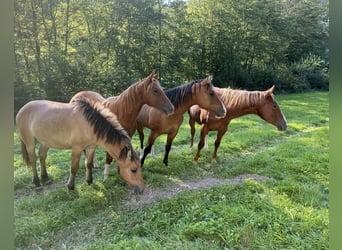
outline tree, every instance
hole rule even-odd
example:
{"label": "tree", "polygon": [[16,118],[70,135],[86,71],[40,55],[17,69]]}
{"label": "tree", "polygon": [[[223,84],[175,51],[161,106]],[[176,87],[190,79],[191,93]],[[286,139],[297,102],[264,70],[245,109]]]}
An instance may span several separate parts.
{"label": "tree", "polygon": [[97,91],[106,96],[117,95],[133,83],[146,76],[155,68],[159,71],[162,85],[169,88],[190,80],[203,78],[209,74],[214,74],[214,84],[222,87],[231,86],[251,89],[264,88],[276,83],[278,90],[289,91],[300,91],[317,86],[324,89],[328,84],[328,0],[322,0],[190,0],[38,0],[15,0],[15,62],[16,68],[15,97],[16,107],[29,100],[41,98],[63,101],[67,101],[75,92],[86,89]]}

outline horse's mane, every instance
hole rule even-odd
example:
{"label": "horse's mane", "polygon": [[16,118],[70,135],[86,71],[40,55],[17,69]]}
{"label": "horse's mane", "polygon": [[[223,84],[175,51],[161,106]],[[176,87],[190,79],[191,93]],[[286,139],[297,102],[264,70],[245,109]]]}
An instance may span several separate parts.
{"label": "horse's mane", "polygon": [[111,112],[100,103],[98,102],[94,102],[86,98],[82,97],[78,97],[76,100],[77,107],[81,109],[86,119],[90,124],[93,128],[94,133],[98,139],[104,139],[106,143],[111,144],[116,144],[124,142],[125,146],[121,151],[119,158],[122,159],[126,158],[129,151],[132,151],[132,159],[136,155],[132,147],[130,138],[117,119],[116,115]]}
{"label": "horse's mane", "polygon": [[237,89],[233,89],[229,87],[228,88],[224,88],[220,89],[223,90],[222,93],[221,98],[223,102],[227,107],[228,109],[233,108],[239,106],[254,107],[259,106],[261,102],[263,99],[263,95],[261,91],[250,91]]}
{"label": "horse's mane", "polygon": [[169,89],[164,92],[176,109],[179,106],[188,98],[192,96],[192,86],[197,83],[199,83],[204,80],[194,80],[188,83]]}
{"label": "horse's mane", "polygon": [[103,102],[104,106],[110,108],[113,112],[113,110],[117,111],[118,110],[123,111],[121,112],[126,113],[126,109],[133,103],[137,102],[137,96],[139,96],[139,89],[142,84],[145,84],[145,79],[139,80],[141,81],[136,82],[131,85],[124,91],[118,95],[117,96],[113,96],[108,98]]}

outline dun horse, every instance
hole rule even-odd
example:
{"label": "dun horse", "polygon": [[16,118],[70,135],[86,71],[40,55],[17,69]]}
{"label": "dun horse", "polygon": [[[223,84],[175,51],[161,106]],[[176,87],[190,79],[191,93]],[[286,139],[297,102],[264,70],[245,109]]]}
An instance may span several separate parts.
{"label": "dun horse", "polygon": [[222,138],[228,129],[228,126],[231,120],[244,115],[251,114],[255,114],[257,115],[267,122],[277,127],[278,131],[284,131],[287,127],[287,121],[273,95],[274,85],[271,88],[265,91],[256,91],[236,90],[229,88],[215,88],[215,92],[219,95],[229,112],[224,118],[220,119],[215,118],[214,114],[195,105],[190,108],[188,112],[189,114],[189,122],[191,129],[191,143],[190,148],[192,148],[195,131],[195,122],[196,122],[202,125],[201,130],[197,153],[194,158],[194,161],[197,162],[202,148],[203,148],[205,139],[209,131],[217,131],[217,137],[215,143],[215,148],[212,157],[212,161],[213,163],[217,162],[217,152]]}
{"label": "dun horse", "polygon": [[[118,96],[110,97],[106,99],[99,94],[92,91],[82,91],[78,93],[69,101],[72,102],[79,96],[83,96],[101,103],[113,113],[116,114],[117,118],[121,125],[127,132],[130,137],[132,137],[135,131],[135,121],[138,114],[143,105],[147,104],[161,111],[161,113],[168,115],[174,112],[174,107],[163,91],[158,80],[158,74],[152,72],[148,77],[132,85]],[[109,167],[113,159],[110,154],[106,153],[106,162],[104,170],[104,180],[108,179]],[[93,163],[93,158],[89,160]]]}
{"label": "dun horse", "polygon": [[[133,190],[134,193],[142,193],[144,189],[144,184],[142,176],[139,157],[132,147],[131,143],[131,139],[118,121],[115,115],[98,103],[79,97],[72,103],[62,103],[43,100],[37,100],[29,102],[20,109],[16,117],[16,122],[21,141],[23,158],[25,163],[32,167],[33,175],[33,182],[37,188],[41,185],[37,172],[36,163],[35,140],[40,141],[39,155],[41,167],[41,177],[43,182],[49,181],[45,161],[47,154],[48,148],[65,149],[72,149],[72,156],[69,181],[67,185],[69,190],[73,190],[75,186],[75,179],[79,164],[80,157],[83,150],[89,150],[93,152],[96,145],[103,147],[110,155],[116,159],[122,177]],[[92,164],[87,164],[86,176],[88,184],[92,184]],[[93,154],[87,154],[87,157],[93,158]]]}
{"label": "dun horse", "polygon": [[137,118],[137,130],[139,134],[141,145],[141,149],[143,149],[144,134],[143,130],[145,126],[150,129],[150,132],[147,144],[143,152],[143,155],[141,159],[141,165],[143,165],[147,154],[150,153],[154,142],[159,135],[163,134],[167,134],[167,140],[163,162],[167,167],[168,163],[168,156],[173,141],[178,132],[179,128],[183,121],[183,115],[192,105],[196,104],[213,112],[218,117],[223,117],[226,113],[226,109],[222,102],[214,91],[211,81],[212,77],[210,76],[203,80],[195,81],[170,89],[165,92],[167,96],[171,101],[175,107],[175,112],[171,115],[167,116],[158,110],[147,105],[143,106]]}

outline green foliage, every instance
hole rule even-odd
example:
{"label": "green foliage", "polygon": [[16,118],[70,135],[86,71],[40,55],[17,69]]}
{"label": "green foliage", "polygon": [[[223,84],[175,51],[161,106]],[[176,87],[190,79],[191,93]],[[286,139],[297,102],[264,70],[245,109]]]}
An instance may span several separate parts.
{"label": "green foliage", "polygon": [[[209,164],[215,138],[213,133],[209,134],[209,151],[204,150],[197,166],[192,163],[194,152],[190,152],[188,143],[190,136],[189,127],[186,119],[181,127],[170,152],[169,167],[165,167],[162,162],[166,137],[158,138],[155,145],[155,156],[146,157],[143,173],[145,182],[151,193],[161,191],[170,195],[165,198],[161,197],[148,203],[138,203],[145,198],[138,196],[133,198],[115,167],[111,168],[109,179],[103,184],[102,179],[102,167],[94,170],[94,184],[88,186],[85,181],[85,169],[82,158],[76,181],[76,190],[70,193],[65,186],[68,176],[70,161],[70,151],[49,149],[47,169],[54,183],[40,192],[35,192],[31,183],[31,173],[22,162],[17,132],[14,133],[14,181],[15,247],[21,249],[198,249],[328,249],[329,244],[328,227],[329,167],[329,143],[328,92],[312,92],[303,94],[278,95],[277,99],[288,121],[288,129],[284,132],[280,132],[254,115],[239,118],[232,121],[218,151],[218,164]],[[174,192],[176,188],[191,181],[202,181],[207,177],[233,180],[240,175],[256,174],[270,178],[262,182],[251,179],[211,186],[197,190],[193,189]],[[104,163],[104,150],[98,147],[96,154],[101,167]],[[134,135],[131,142],[135,148],[139,145],[138,136]],[[132,199],[137,201],[137,206],[128,203]],[[197,139],[199,135],[198,128],[196,134]]]}
{"label": "green foliage", "polygon": [[328,90],[329,83],[328,70],[327,66],[321,58],[310,53],[307,57],[303,58],[298,62],[294,63],[292,66],[292,71],[294,75],[297,75],[305,80],[311,89],[315,89]]}
{"label": "green foliage", "polygon": [[16,67],[15,92],[15,111],[29,100],[42,98],[68,102],[73,94],[81,90],[88,89],[100,92],[104,96],[117,95],[133,83],[146,76],[154,69],[159,71],[162,85],[169,88],[194,79],[201,79],[211,72],[217,85],[222,87],[231,86],[252,89],[261,88],[276,83],[282,92],[299,92],[313,89],[328,90],[328,2],[315,0],[303,1],[248,0],[188,1],[175,0],[171,1],[155,0],[108,1],[70,0],[66,1],[56,0],[29,1],[17,0],[15,4],[15,63]]}

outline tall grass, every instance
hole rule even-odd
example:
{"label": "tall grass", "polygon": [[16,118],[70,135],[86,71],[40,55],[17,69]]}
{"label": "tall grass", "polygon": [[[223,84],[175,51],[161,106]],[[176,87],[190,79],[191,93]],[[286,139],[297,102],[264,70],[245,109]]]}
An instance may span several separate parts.
{"label": "tall grass", "polygon": [[[256,174],[269,177],[267,181],[260,182],[248,179],[239,184],[223,184],[198,190],[188,190],[171,197],[135,207],[127,204],[126,200],[131,198],[128,188],[117,172],[115,167],[111,168],[109,180],[102,182],[102,168],[94,170],[94,185],[88,186],[85,180],[85,169],[82,158],[74,192],[68,192],[65,184],[68,178],[70,159],[70,151],[54,150],[50,148],[47,161],[48,171],[53,180],[53,184],[44,188],[44,191],[36,193],[31,182],[31,171],[22,163],[18,138],[15,131],[14,179],[15,245],[17,249],[276,249],[328,249],[328,222],[329,146],[328,135],[329,125],[327,92],[315,92],[311,93],[276,96],[289,123],[287,131],[280,132],[256,116],[245,116],[232,121],[218,151],[218,164],[210,164],[214,141],[217,134],[209,133],[209,150],[203,150],[198,165],[191,163],[195,152],[189,150],[190,130],[186,118],[173,144],[169,159],[169,166],[165,167],[162,162],[166,137],[161,135],[155,143],[155,157],[147,156],[143,172],[145,182],[151,190],[172,190],[178,182],[184,182],[195,179],[199,181],[205,177],[232,178],[242,174]],[[97,149],[97,157],[102,167],[105,159],[103,149]],[[134,136],[132,142],[135,148],[139,146],[138,137]],[[195,134],[198,141],[199,126]]]}

